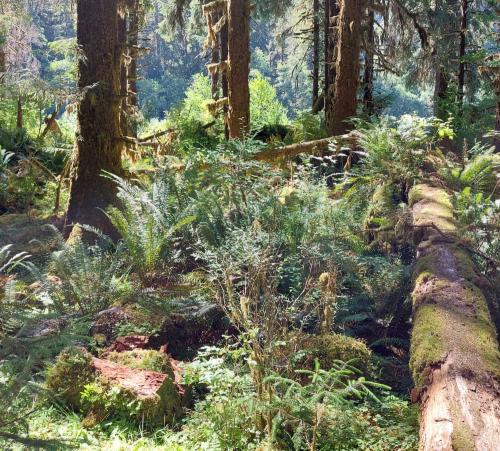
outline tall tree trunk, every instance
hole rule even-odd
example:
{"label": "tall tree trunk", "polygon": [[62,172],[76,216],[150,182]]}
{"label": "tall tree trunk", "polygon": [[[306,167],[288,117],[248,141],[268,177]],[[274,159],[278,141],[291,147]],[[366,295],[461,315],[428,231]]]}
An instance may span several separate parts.
{"label": "tall tree trunk", "polygon": [[319,82],[320,60],[320,26],[319,7],[320,5],[319,0],[313,0],[313,60],[312,83],[312,104],[313,110],[317,104],[319,96]]}
{"label": "tall tree trunk", "polygon": [[458,81],[458,89],[457,98],[459,110],[459,115],[462,116],[463,114],[464,92],[465,83],[466,65],[465,61],[467,40],[466,42],[468,23],[468,16],[469,0],[461,0],[461,18],[460,35],[459,58]]}
{"label": "tall tree trunk", "polygon": [[359,81],[359,62],[362,8],[363,0],[340,0],[340,9],[337,30],[338,39],[335,66],[335,76],[333,101],[329,106],[327,103],[327,111],[330,111],[330,117],[327,122],[328,130],[332,135],[344,134],[350,129],[350,125],[346,123],[346,120],[355,115],[357,110],[357,92]]}
{"label": "tall tree trunk", "polygon": [[118,20],[118,42],[121,52],[120,86],[121,105],[120,118],[120,127],[122,136],[129,136],[128,117],[129,110],[128,97],[128,64],[127,59],[128,55],[127,36],[127,19],[125,14],[123,15],[119,15]]}
{"label": "tall tree trunk", "polygon": [[436,69],[436,74],[434,90],[434,115],[438,118],[443,120],[447,120],[446,96],[449,82],[448,77],[444,69],[440,65]]}
{"label": "tall tree trunk", "polygon": [[326,128],[332,135],[333,131],[333,109],[334,101],[336,64],[338,37],[338,30],[337,28],[339,11],[339,5],[337,0],[325,0],[324,6],[325,10],[324,24],[325,30],[325,34],[324,38],[325,42],[325,83],[324,99]]}
{"label": "tall tree trunk", "polygon": [[[216,38],[216,42],[211,48],[211,64],[217,64],[221,62],[220,51],[221,53],[220,32]],[[218,70],[211,73],[211,89],[212,99],[217,100],[219,99],[219,72]],[[221,12],[212,14],[212,20],[216,23],[220,20],[221,16]]]}
{"label": "tall tree trunk", "polygon": [[137,87],[138,73],[139,41],[139,4],[138,0],[134,0],[131,5],[129,12],[129,22],[130,20],[128,37],[129,53],[130,60],[128,68],[128,80],[129,110],[130,132],[133,137],[137,138],[137,127],[138,91]]}
{"label": "tall tree trunk", "polygon": [[460,245],[460,237],[454,221],[452,202],[445,190],[422,183],[410,191],[410,204],[417,247],[417,260],[414,272],[413,311],[413,325],[410,364],[416,386],[412,394],[414,399],[421,402],[420,451],[497,451],[500,437],[500,355],[495,328],[492,322],[485,297],[481,289],[487,283],[477,272],[470,256]]}
{"label": "tall tree trunk", "polygon": [[[374,112],[374,98],[373,93],[374,71],[374,59],[375,37],[375,29],[374,31],[375,17],[374,10],[371,8],[368,9],[368,17],[366,35],[366,44],[364,66],[364,72],[363,83],[364,87],[363,106],[364,111],[368,116],[372,116]],[[369,6],[373,5],[373,0],[369,0]]]}
{"label": "tall tree trunk", "polygon": [[21,130],[24,126],[24,122],[23,103],[22,96],[20,95],[18,96],[17,105],[17,110],[16,127]]}
{"label": "tall tree trunk", "polygon": [[249,27],[250,13],[249,0],[229,0],[228,7],[228,61],[229,65],[228,74],[228,85],[229,89],[228,96],[229,101],[228,122],[230,138],[241,138],[249,132],[250,124],[250,105],[249,82],[250,48],[249,50]]}
{"label": "tall tree trunk", "polygon": [[78,61],[78,86],[82,95],[78,110],[78,129],[71,178],[70,197],[66,220],[67,227],[80,223],[98,227],[106,233],[114,235],[114,230],[103,211],[111,204],[116,204],[116,184],[102,175],[103,171],[120,175],[122,173],[121,162],[122,145],[120,127],[120,99],[121,49],[118,43],[118,0],[77,0],[77,41],[85,57]]}
{"label": "tall tree trunk", "polygon": [[[228,61],[228,25],[227,20],[220,32],[220,53],[221,61]],[[228,98],[229,94],[228,79],[227,72],[223,70],[221,82],[222,88],[222,98]],[[224,117],[226,118],[225,125],[225,139],[228,140],[229,138],[229,128],[227,119],[228,113],[228,106],[224,106]]]}
{"label": "tall tree trunk", "polygon": [[494,139],[495,152],[500,154],[500,75],[498,75],[495,81],[496,103],[496,119]]}

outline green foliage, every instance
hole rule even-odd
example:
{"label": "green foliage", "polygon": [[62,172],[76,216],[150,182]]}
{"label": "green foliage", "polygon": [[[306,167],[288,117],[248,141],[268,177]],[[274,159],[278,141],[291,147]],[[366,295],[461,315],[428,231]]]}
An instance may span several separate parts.
{"label": "green foliage", "polygon": [[50,272],[58,277],[54,280],[47,280],[44,286],[45,302],[60,311],[75,310],[83,314],[94,313],[104,309],[115,302],[129,299],[136,291],[128,277],[128,269],[125,264],[124,249],[121,244],[114,250],[96,245],[88,246],[78,238],[72,243],[67,245],[60,251],[55,252],[50,263]]}
{"label": "green foliage", "polygon": [[288,122],[286,110],[277,98],[276,90],[262,74],[257,71],[253,71],[249,84],[250,94],[250,115],[253,130],[260,130],[264,125],[279,124],[287,124]]}
{"label": "green foliage", "polygon": [[433,156],[432,144],[439,138],[443,138],[453,132],[449,129],[449,124],[435,119],[425,119],[414,116],[404,115],[397,121],[388,118],[384,118],[374,123],[356,122],[359,135],[359,145],[364,150],[360,153],[361,161],[351,172],[348,183],[372,184],[376,185],[387,181],[395,185],[405,185],[407,190],[421,177],[423,168],[429,157]]}
{"label": "green foliage", "polygon": [[482,193],[487,197],[498,197],[498,173],[500,169],[500,156],[494,153],[494,147],[489,148],[477,143],[470,151],[471,159],[467,159],[463,167],[447,165],[446,167],[442,168],[440,172],[450,186],[457,191],[461,191],[467,188],[473,193]]}
{"label": "green foliage", "polygon": [[175,253],[173,245],[175,234],[178,230],[192,222],[195,218],[176,211],[176,198],[170,194],[169,181],[166,176],[159,175],[155,176],[150,186],[134,185],[118,177],[114,177],[119,189],[118,196],[122,203],[122,208],[110,207],[107,213],[112,223],[120,234],[127,251],[129,262],[135,270],[144,275],[162,267],[166,269],[167,262],[175,260]]}
{"label": "green foliage", "polygon": [[320,115],[316,115],[308,111],[303,111],[298,113],[291,123],[291,127],[293,132],[293,141],[298,142],[314,140],[328,137],[328,134],[326,130],[322,119]]}
{"label": "green foliage", "polygon": [[112,361],[132,368],[148,370],[168,374],[173,379],[173,370],[168,355],[161,351],[140,349],[129,351],[107,353],[105,358]]}

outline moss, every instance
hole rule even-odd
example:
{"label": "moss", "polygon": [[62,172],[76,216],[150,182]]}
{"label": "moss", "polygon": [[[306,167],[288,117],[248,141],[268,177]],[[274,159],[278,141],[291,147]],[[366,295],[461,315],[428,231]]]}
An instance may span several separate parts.
{"label": "moss", "polygon": [[54,365],[48,368],[46,384],[47,388],[60,397],[70,406],[77,409],[81,407],[80,393],[84,390],[84,387],[95,379],[95,373],[92,364],[92,357],[88,352],[81,348],[68,348],[59,354]]}
{"label": "moss", "polygon": [[421,388],[429,375],[431,367],[441,361],[446,357],[447,349],[443,340],[443,332],[445,318],[440,313],[439,307],[434,305],[424,305],[417,310],[414,316],[414,325],[411,342],[411,349],[410,366],[415,384],[416,388]]}
{"label": "moss", "polygon": [[317,358],[322,369],[331,369],[333,361],[340,360],[345,362],[352,361],[353,365],[359,369],[366,372],[370,367],[371,363],[371,352],[364,342],[347,336],[339,334],[324,334],[316,336],[306,335],[301,335],[296,337],[298,344],[298,348],[307,352],[306,358],[299,361],[297,366],[308,367],[312,367]]}
{"label": "moss", "polygon": [[126,420],[134,419],[145,426],[162,426],[166,424],[170,424],[180,417],[181,411],[181,403],[179,395],[172,380],[167,377],[156,395],[140,398],[131,391],[111,384],[104,379],[98,379],[86,385],[82,391],[81,396],[82,409],[86,415],[82,425],[86,427],[92,427],[109,417],[118,418]]}
{"label": "moss", "polygon": [[453,451],[470,451],[476,449],[474,438],[472,432],[467,424],[463,420],[460,422],[454,422],[454,428],[452,434],[452,447]]}
{"label": "moss", "polygon": [[174,377],[173,369],[168,356],[163,352],[155,350],[137,349],[136,350],[120,352],[113,352],[106,354],[106,358],[116,363],[133,368],[153,371],[167,374],[170,378]]}
{"label": "moss", "polygon": [[364,222],[364,227],[369,230],[374,229],[384,230],[387,229],[393,229],[397,216],[397,209],[398,203],[396,199],[395,189],[393,185],[388,182],[377,187],[372,197],[371,203]]}
{"label": "moss", "polygon": [[413,210],[413,221],[414,225],[419,226],[433,224],[438,227],[441,231],[450,234],[456,233],[456,227],[454,219],[454,211],[450,196],[442,189],[436,188],[426,185],[417,185],[409,192],[409,205]]}
{"label": "moss", "polygon": [[453,353],[455,366],[460,372],[482,376],[487,372],[500,378],[500,354],[496,340],[496,332],[490,321],[486,309],[480,308],[476,316],[467,316],[456,309],[445,306],[433,304],[425,304],[418,307],[414,316],[414,326],[412,336],[410,365],[417,390],[421,389],[425,384],[432,367],[444,360],[449,353]]}

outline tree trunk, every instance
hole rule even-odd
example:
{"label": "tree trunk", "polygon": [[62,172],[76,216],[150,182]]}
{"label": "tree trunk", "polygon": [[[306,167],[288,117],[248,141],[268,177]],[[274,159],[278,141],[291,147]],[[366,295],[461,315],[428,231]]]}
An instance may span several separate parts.
{"label": "tree trunk", "polygon": [[[228,61],[228,25],[226,20],[226,24],[222,28],[220,34],[220,53],[221,61]],[[227,72],[223,71],[221,80],[222,90],[222,98],[228,98],[229,94],[228,79]],[[228,140],[229,138],[229,128],[227,120],[225,122],[225,139]],[[228,106],[224,106],[224,117],[227,118],[228,112]]]}
{"label": "tree trunk", "polygon": [[469,0],[461,0],[461,21],[460,36],[459,59],[458,82],[458,89],[457,98],[459,109],[459,115],[462,116],[463,114],[464,90],[465,83],[466,65],[465,61],[466,51],[466,46],[467,44],[466,39],[468,24],[468,14]]}
{"label": "tree trunk", "polygon": [[417,247],[417,260],[414,272],[413,311],[413,325],[410,364],[415,382],[413,398],[421,403],[420,451],[497,451],[500,438],[500,356],[496,334],[481,287],[486,283],[477,272],[469,254],[459,244],[459,234],[454,222],[453,209],[449,196],[443,189],[425,185],[418,185],[410,192],[410,205],[413,215],[413,225]]}
{"label": "tree trunk", "polygon": [[338,22],[339,6],[337,0],[325,0],[324,9],[325,7],[325,16],[324,20],[325,34],[324,38],[325,42],[325,82],[324,101],[326,128],[331,134],[333,129],[332,123],[334,98],[334,88],[336,68],[336,61],[338,37],[338,31],[336,27]]}
{"label": "tree trunk", "polygon": [[448,79],[447,75],[442,67],[438,66],[436,69],[436,74],[434,90],[434,115],[438,118],[443,120],[447,120],[446,95],[448,88]]}
{"label": "tree trunk", "polygon": [[137,138],[137,121],[136,119],[138,111],[138,91],[137,87],[138,73],[139,41],[139,7],[138,0],[134,0],[129,11],[129,31],[128,35],[129,53],[130,60],[128,68],[128,84],[129,114],[130,132],[133,137]]}
{"label": "tree trunk", "polygon": [[[374,23],[375,25],[375,16],[373,8],[369,8],[366,35],[366,47],[365,51],[364,72],[363,83],[364,87],[363,106],[364,111],[368,116],[372,116],[374,112],[373,82],[374,80],[374,58],[375,36]],[[369,0],[369,6],[373,5],[373,0]]]}
{"label": "tree trunk", "polygon": [[351,127],[345,121],[355,115],[357,110],[357,92],[359,81],[359,59],[362,9],[363,0],[341,0],[338,19],[337,34],[338,38],[336,54],[333,102],[326,105],[329,118],[327,122],[328,131],[333,135],[345,134]]}
{"label": "tree trunk", "polygon": [[23,103],[21,94],[18,96],[17,107],[17,112],[16,125],[18,129],[22,129],[24,125],[24,124]]}
{"label": "tree trunk", "polygon": [[313,111],[316,106],[318,101],[319,95],[319,81],[320,59],[320,28],[319,5],[319,0],[313,0],[313,60],[312,83],[312,105]]}
{"label": "tree trunk", "polygon": [[78,111],[78,126],[76,144],[71,177],[70,200],[65,224],[70,227],[78,223],[98,227],[106,233],[114,235],[114,230],[103,211],[111,204],[116,204],[116,184],[102,175],[104,171],[120,175],[122,171],[121,164],[122,142],[120,138],[120,90],[121,58],[122,50],[118,43],[118,0],[78,0],[77,5],[77,42],[85,57],[79,58],[78,69],[78,86],[81,92],[81,99]]}
{"label": "tree trunk", "polygon": [[120,121],[121,136],[129,136],[128,117],[129,108],[128,101],[128,72],[127,55],[128,51],[127,46],[127,19],[125,13],[123,16],[119,14],[118,21],[118,44],[121,50],[120,88],[121,104]]}
{"label": "tree trunk", "polygon": [[500,153],[500,76],[496,76],[498,77],[495,84],[496,98],[496,121],[494,139],[494,145],[496,153]]}
{"label": "tree trunk", "polygon": [[249,50],[249,23],[250,15],[249,0],[229,0],[228,7],[228,61],[229,65],[228,74],[228,94],[229,104],[228,119],[229,134],[230,138],[242,138],[249,132],[250,124],[250,105],[249,82],[250,48]]}

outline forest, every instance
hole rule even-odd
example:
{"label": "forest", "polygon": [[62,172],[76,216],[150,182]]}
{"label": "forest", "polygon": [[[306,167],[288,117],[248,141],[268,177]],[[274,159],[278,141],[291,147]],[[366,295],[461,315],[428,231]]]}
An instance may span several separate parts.
{"label": "forest", "polygon": [[235,451],[499,451],[500,439],[500,3],[491,0],[0,0],[0,450]]}

